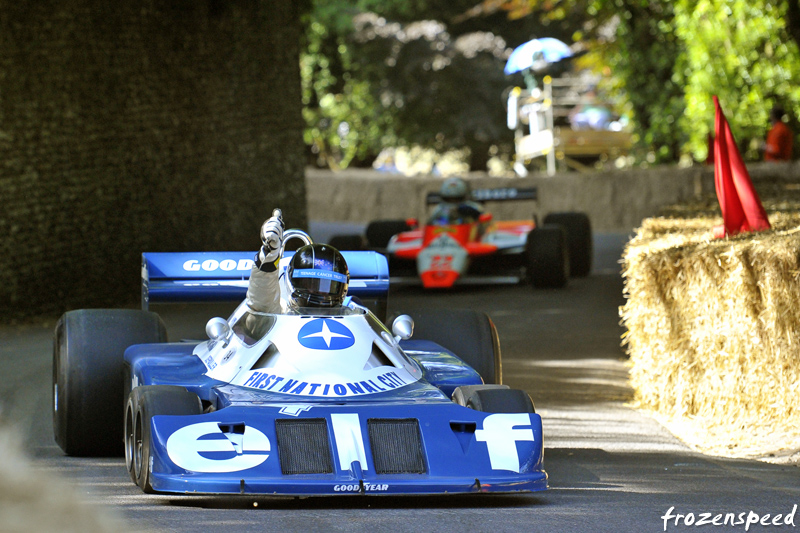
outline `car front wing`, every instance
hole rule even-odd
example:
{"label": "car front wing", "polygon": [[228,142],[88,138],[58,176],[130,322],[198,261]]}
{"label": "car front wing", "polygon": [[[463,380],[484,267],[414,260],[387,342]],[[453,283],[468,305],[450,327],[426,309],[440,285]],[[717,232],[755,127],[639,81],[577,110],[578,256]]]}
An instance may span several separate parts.
{"label": "car front wing", "polygon": [[378,494],[431,494],[538,491],[547,489],[547,475],[543,468],[542,422],[539,415],[531,413],[484,413],[444,401],[411,404],[371,405],[292,405],[232,406],[215,412],[191,416],[154,416],[151,420],[151,484],[155,491],[168,493],[309,495]]}

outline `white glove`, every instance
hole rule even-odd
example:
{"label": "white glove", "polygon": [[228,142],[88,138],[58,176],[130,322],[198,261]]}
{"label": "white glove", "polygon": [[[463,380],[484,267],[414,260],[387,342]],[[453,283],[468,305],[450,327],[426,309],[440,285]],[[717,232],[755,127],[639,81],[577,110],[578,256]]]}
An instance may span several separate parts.
{"label": "white glove", "polygon": [[262,264],[274,263],[279,257],[282,244],[284,227],[281,210],[275,209],[272,216],[262,225],[261,232],[261,239],[263,244],[258,255],[259,262]]}

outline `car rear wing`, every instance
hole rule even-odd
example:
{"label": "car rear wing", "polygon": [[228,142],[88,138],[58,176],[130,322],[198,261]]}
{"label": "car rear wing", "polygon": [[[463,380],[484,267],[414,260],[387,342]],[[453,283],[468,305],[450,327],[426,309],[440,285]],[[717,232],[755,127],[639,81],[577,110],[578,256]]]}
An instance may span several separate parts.
{"label": "car rear wing", "polygon": [[[513,187],[504,187],[502,188],[495,188],[475,189],[471,191],[471,200],[476,202],[499,201],[524,200],[538,200],[538,192],[536,187],[527,187],[523,188]],[[440,194],[435,192],[427,193],[426,200],[426,205],[433,205],[441,203],[442,199]]]}
{"label": "car rear wing", "polygon": [[[245,298],[250,274],[256,252],[207,252],[191,253],[180,252],[176,253],[142,253],[142,280],[141,299],[142,309],[147,310],[152,303],[234,301]],[[348,265],[350,276],[348,295],[356,297],[377,314],[385,309],[389,286],[389,271],[386,257],[378,253],[369,251],[344,251],[343,255]],[[285,252],[280,268],[285,268],[293,252]]]}

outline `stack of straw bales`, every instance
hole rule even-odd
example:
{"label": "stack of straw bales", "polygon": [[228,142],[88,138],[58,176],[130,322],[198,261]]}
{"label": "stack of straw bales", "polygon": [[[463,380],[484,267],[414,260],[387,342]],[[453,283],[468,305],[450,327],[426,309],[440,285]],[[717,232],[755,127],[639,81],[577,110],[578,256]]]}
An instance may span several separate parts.
{"label": "stack of straw bales", "polygon": [[723,220],[708,209],[712,204],[672,209],[665,217],[646,219],[626,248],[623,259],[627,303],[620,309],[626,331],[624,342],[630,355],[631,379],[640,406],[655,413],[676,434],[702,450],[723,455],[759,457],[782,456],[785,461],[797,461],[800,448],[800,204],[764,201],[773,230],[714,240],[710,231]]}

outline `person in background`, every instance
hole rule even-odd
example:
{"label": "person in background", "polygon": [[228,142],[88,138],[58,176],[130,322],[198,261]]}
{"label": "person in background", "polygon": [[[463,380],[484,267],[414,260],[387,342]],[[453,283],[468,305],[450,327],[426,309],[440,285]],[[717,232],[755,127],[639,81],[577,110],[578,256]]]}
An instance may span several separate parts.
{"label": "person in background", "polygon": [[469,185],[464,179],[457,177],[450,177],[443,181],[440,191],[441,203],[435,208],[430,220],[431,224],[441,225],[477,222],[484,209],[481,205],[471,200],[471,190]]}
{"label": "person in background", "polygon": [[598,103],[595,88],[590,88],[582,97],[582,102],[574,107],[570,112],[568,116],[572,130],[609,130],[613,119],[611,112],[605,105]]}
{"label": "person in background", "polygon": [[783,122],[784,110],[779,106],[774,106],[770,113],[770,120],[772,125],[767,135],[764,147],[764,160],[777,162],[782,161],[788,161],[792,159],[793,137],[793,133],[789,127]]}

